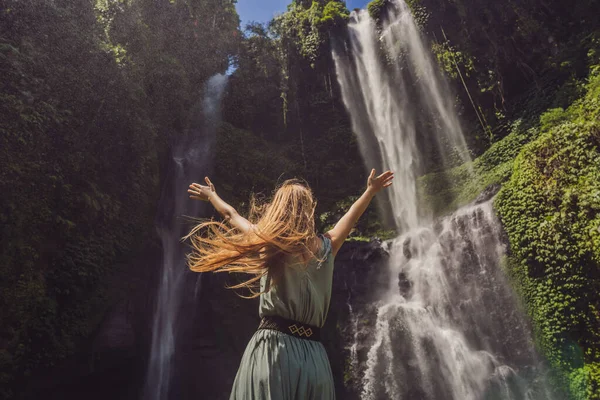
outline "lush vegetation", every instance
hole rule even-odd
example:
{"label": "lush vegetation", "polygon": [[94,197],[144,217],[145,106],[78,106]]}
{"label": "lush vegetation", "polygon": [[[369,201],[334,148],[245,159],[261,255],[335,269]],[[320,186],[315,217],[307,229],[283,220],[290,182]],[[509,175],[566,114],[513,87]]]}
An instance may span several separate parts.
{"label": "lush vegetation", "polygon": [[[463,119],[470,122],[471,132],[467,138],[474,153],[478,155],[485,151],[489,145],[510,133],[513,121],[517,116],[536,119],[539,114],[550,107],[566,107],[579,96],[576,83],[587,75],[589,48],[596,46],[600,38],[596,19],[592,16],[600,13],[600,5],[594,0],[581,1],[572,7],[558,0],[540,2],[536,0],[512,0],[504,2],[490,2],[467,0],[446,1],[440,0],[410,0],[406,2],[413,11],[417,21],[431,41],[431,48],[445,73],[453,80],[463,108]],[[367,8],[376,20],[383,18],[391,0],[373,0]],[[554,96],[559,87],[562,91],[562,96]]]}
{"label": "lush vegetation", "polygon": [[495,143],[482,155],[469,164],[422,177],[419,182],[421,199],[429,202],[440,215],[472,200],[489,185],[503,185],[494,203],[510,240],[511,253],[506,268],[532,317],[539,346],[555,369],[557,387],[568,387],[573,399],[600,399],[600,378],[599,374],[600,342],[600,192],[600,76],[598,67],[593,65],[588,83],[581,88],[585,94],[566,109],[554,108],[542,114],[538,122],[526,127],[522,120],[517,120],[506,137]]}
{"label": "lush vegetation", "polygon": [[[225,99],[225,119],[237,128],[247,131],[276,146],[295,166],[289,169],[309,182],[319,200],[319,213],[326,211],[336,202],[350,194],[357,193],[362,183],[356,177],[363,177],[364,173],[357,147],[336,82],[329,37],[339,32],[348,17],[348,12],[343,3],[336,1],[295,1],[290,4],[287,12],[277,17],[266,26],[252,23],[247,28],[247,38],[243,41],[236,59],[237,69],[230,79],[229,94]],[[246,192],[240,192],[239,198],[233,194],[232,201],[247,201]],[[257,151],[257,157],[264,157],[264,153]],[[255,160],[261,166],[265,161]]]}
{"label": "lush vegetation", "polygon": [[[600,69],[597,64],[592,64],[589,77],[579,84],[582,95],[567,108],[552,108],[542,114],[537,122],[517,120],[512,124],[510,134],[494,144],[483,154],[472,162],[449,170],[423,176],[419,182],[420,195],[441,215],[472,200],[489,185],[503,185],[494,203],[509,237],[511,252],[507,264],[507,270],[533,321],[539,347],[554,368],[556,386],[569,389],[565,395],[577,399],[600,399],[599,361],[600,357],[600,262]],[[593,48],[589,53],[591,61],[595,61]]]}
{"label": "lush vegetation", "polygon": [[496,206],[510,239],[513,257],[510,267],[520,288],[533,319],[540,345],[551,362],[569,383],[572,395],[577,399],[600,399],[600,136],[600,74],[594,72],[587,87],[587,94],[566,109],[553,109],[542,115],[539,137],[522,148],[515,161],[511,178],[502,188],[496,200]]}
{"label": "lush vegetation", "polygon": [[[365,174],[336,80],[331,54],[332,37],[342,43],[349,12],[341,0],[292,0],[287,12],[265,25],[254,23],[240,29],[234,0],[57,0],[52,2],[5,0],[0,9],[0,193],[0,398],[19,397],[17,388],[73,355],[98,325],[107,308],[119,297],[113,277],[152,240],[155,210],[171,147],[187,134],[206,79],[233,66],[223,105],[224,122],[217,135],[215,181],[224,198],[243,210],[252,192],[267,192],[287,177],[304,177],[313,188],[318,199],[319,228],[330,226],[350,205],[362,186]],[[412,0],[408,2],[442,69],[453,83],[475,161],[419,178],[419,193],[440,215],[470,201],[491,184],[503,185],[495,203],[512,245],[508,268],[535,323],[541,348],[557,370],[557,384],[569,387],[575,399],[600,399],[599,265],[600,261],[599,188],[600,35],[595,17],[600,14],[598,2],[587,0],[571,5],[555,0],[511,0],[507,2]],[[372,208],[353,234],[357,239],[389,236]],[[374,0],[367,9],[380,24],[389,0]]]}
{"label": "lush vegetation", "polygon": [[[78,346],[96,327],[115,295],[111,276],[138,251],[145,238],[152,234],[161,173],[160,166],[168,151],[168,144],[185,134],[189,111],[207,77],[226,68],[238,42],[238,18],[232,3],[224,1],[193,2],[15,1],[4,1],[0,9],[0,68],[2,75],[0,90],[0,229],[2,239],[0,248],[0,398],[9,398],[39,371],[55,366],[74,352]],[[174,24],[180,27],[176,32],[166,29]]]}
{"label": "lush vegetation", "polygon": [[420,198],[429,205],[436,215],[444,215],[464,204],[474,200],[483,190],[491,185],[499,184],[507,180],[511,175],[515,158],[519,153],[522,146],[538,136],[539,130],[536,126],[525,125],[522,120],[518,119],[511,124],[511,132],[503,139],[492,144],[486,152],[471,162],[446,170],[425,175],[418,179],[418,193]]}

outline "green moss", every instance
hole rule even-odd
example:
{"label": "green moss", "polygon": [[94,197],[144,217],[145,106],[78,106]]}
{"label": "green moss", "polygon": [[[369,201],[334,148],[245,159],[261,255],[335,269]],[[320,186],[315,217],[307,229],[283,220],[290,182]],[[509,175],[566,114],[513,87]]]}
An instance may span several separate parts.
{"label": "green moss", "polygon": [[600,390],[600,363],[591,363],[593,364],[588,364],[581,368],[574,369],[568,376],[570,392],[574,394],[574,400],[581,400],[598,399],[598,394]]}
{"label": "green moss", "polygon": [[222,197],[241,210],[247,210],[250,197],[254,194],[267,196],[271,193],[264,190],[274,190],[277,185],[287,179],[301,176],[301,166],[286,155],[288,149],[263,140],[250,132],[233,126],[224,122],[219,129],[217,136],[214,181],[217,186]]}
{"label": "green moss", "polygon": [[355,372],[352,363],[352,361],[348,356],[345,360],[344,366],[344,370],[343,381],[345,385],[348,385],[352,380]]}
{"label": "green moss", "polygon": [[452,46],[448,40],[442,43],[435,42],[431,44],[431,49],[443,71],[453,79],[458,79],[459,75],[456,66],[457,64],[460,68],[461,72],[467,77],[475,71],[473,58]]}
{"label": "green moss", "polygon": [[377,24],[381,23],[382,14],[390,2],[389,0],[373,0],[367,4],[367,9],[370,16]]}
{"label": "green moss", "polygon": [[[348,239],[350,241],[357,241],[368,242],[375,238],[385,240],[393,238],[397,236],[397,232],[384,226],[378,213],[375,204],[371,203],[365,212],[351,232]],[[327,211],[320,214],[317,223],[319,230],[324,232],[332,228],[349,209],[359,196],[349,196],[337,202]]]}
{"label": "green moss", "polygon": [[348,21],[349,17],[349,12],[345,5],[338,1],[329,1],[325,6],[323,10],[321,19],[317,22],[322,26],[329,28],[336,26],[342,26]]}
{"label": "green moss", "polygon": [[[370,16],[379,27],[383,22],[382,18],[385,12],[390,5],[393,4],[390,0],[374,0],[367,4],[367,10]],[[426,24],[430,14],[425,7],[421,4],[421,0],[407,0],[406,2],[412,13],[416,24],[422,27]]]}
{"label": "green moss", "polygon": [[489,185],[502,183],[508,179],[512,172],[514,159],[523,145],[537,136],[539,130],[535,128],[525,129],[520,121],[516,121],[513,125],[510,134],[501,140],[495,143],[481,156],[470,163],[461,165],[449,170],[426,175],[418,179],[417,186],[419,198],[433,210],[436,215],[444,215],[473,200]]}
{"label": "green moss", "polygon": [[327,47],[326,42],[329,38],[329,33],[333,30],[344,28],[350,14],[344,3],[336,0],[330,1],[312,1],[294,2],[289,5],[287,11],[273,20],[271,26],[277,36],[286,38],[286,45],[297,48],[301,56],[310,62],[313,68],[321,55]]}
{"label": "green moss", "polygon": [[600,357],[600,296],[600,214],[600,75],[590,77],[585,97],[573,103],[567,110],[553,109],[543,115],[540,122],[541,132],[538,138],[524,146],[514,162],[512,175],[499,192],[495,204],[510,240],[513,260],[510,268],[533,321],[539,345],[559,375],[557,385],[569,387],[573,399],[600,399],[598,368]]}
{"label": "green moss", "polygon": [[[28,383],[83,349],[107,309],[125,295],[124,282],[117,282],[116,275],[127,275],[123,268],[141,251],[140,247],[152,235],[159,193],[159,160],[165,160],[171,140],[187,131],[193,102],[200,95],[198,89],[207,77],[226,68],[229,53],[219,38],[226,37],[230,43],[237,40],[231,35],[217,35],[211,30],[206,33],[213,43],[208,54],[205,46],[192,46],[197,38],[188,7],[183,2],[155,8],[148,1],[142,13],[138,5],[100,1],[27,4],[14,2],[0,10],[0,24],[3,28],[0,46],[0,68],[3,74],[0,90],[0,235],[0,392],[0,398],[25,398],[33,386]],[[230,6],[210,6],[211,14],[199,13],[212,23],[236,29],[238,18]],[[147,23],[153,11],[159,12],[169,29]],[[172,31],[181,47],[163,35]],[[153,39],[159,35],[167,44],[163,48]],[[143,43],[154,43],[151,49]],[[183,18],[187,24],[175,22]]]}

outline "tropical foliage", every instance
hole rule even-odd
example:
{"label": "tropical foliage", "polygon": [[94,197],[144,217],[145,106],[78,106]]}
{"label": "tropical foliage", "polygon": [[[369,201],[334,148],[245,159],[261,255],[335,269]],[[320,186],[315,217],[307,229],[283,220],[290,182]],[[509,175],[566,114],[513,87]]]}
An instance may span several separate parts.
{"label": "tropical foliage", "polygon": [[537,330],[540,345],[551,362],[563,375],[561,379],[568,381],[574,399],[600,399],[600,139],[600,74],[593,74],[587,86],[587,94],[566,109],[553,109],[542,115],[540,134],[537,139],[523,147],[516,159],[510,180],[504,185],[497,198],[496,205],[509,237],[513,253],[510,268],[522,293]]}
{"label": "tropical foliage", "polygon": [[185,134],[189,110],[200,94],[202,85],[208,76],[225,70],[238,42],[238,18],[232,2],[76,1],[8,1],[0,9],[0,68],[3,76],[0,92],[0,193],[1,244],[0,250],[0,398],[14,397],[14,387],[20,387],[39,371],[56,365],[73,353],[81,342],[95,329],[114,296],[111,278],[118,268],[140,250],[140,245],[152,232],[161,174],[160,165],[175,138]]}
{"label": "tropical foliage", "polygon": [[[234,0],[4,0],[0,14],[0,230],[0,398],[22,397],[26,384],[79,352],[111,305],[126,292],[114,277],[128,275],[123,266],[148,246],[155,246],[153,221],[172,146],[189,133],[194,111],[208,77],[229,70],[231,74],[223,104],[223,123],[217,134],[215,180],[225,198],[243,211],[252,192],[267,194],[287,176],[307,179],[318,199],[319,228],[328,227],[348,208],[364,183],[365,173],[337,83],[331,55],[332,43],[343,44],[350,13],[342,0],[293,0],[285,13],[266,24],[252,23],[240,29]],[[540,348],[555,368],[557,385],[568,387],[574,399],[600,399],[599,265],[600,261],[599,191],[600,32],[597,25],[600,3],[590,0],[569,4],[556,0],[511,0],[504,2],[465,0],[409,0],[409,4],[439,64],[455,89],[474,162],[444,171],[437,170],[419,179],[419,193],[440,215],[470,201],[491,184],[503,185],[495,203],[510,240],[511,252],[507,267],[533,319]],[[352,235],[357,238],[390,236],[372,208]],[[376,0],[367,5],[370,15],[380,24],[391,0]]]}

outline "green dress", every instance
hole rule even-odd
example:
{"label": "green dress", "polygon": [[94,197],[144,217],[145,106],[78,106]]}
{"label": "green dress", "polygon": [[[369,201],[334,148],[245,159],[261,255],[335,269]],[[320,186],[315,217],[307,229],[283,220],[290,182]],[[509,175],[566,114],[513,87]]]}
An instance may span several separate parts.
{"label": "green dress", "polygon": [[[230,400],[335,400],[333,376],[323,343],[299,338],[274,330],[263,329],[255,333],[246,348],[233,385]],[[274,315],[312,325],[322,327],[326,319],[331,297],[334,258],[331,252],[331,240],[320,234],[323,244],[317,261],[314,259],[305,264],[301,262],[289,262],[283,270],[282,274],[268,292],[260,295],[259,313],[260,317]],[[262,278],[261,283],[261,292],[266,288],[267,278]]]}

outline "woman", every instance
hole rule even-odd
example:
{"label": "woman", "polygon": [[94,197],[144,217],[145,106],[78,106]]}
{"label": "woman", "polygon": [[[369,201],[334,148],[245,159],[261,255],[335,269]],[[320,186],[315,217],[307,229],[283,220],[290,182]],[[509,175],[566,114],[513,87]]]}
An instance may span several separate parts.
{"label": "woman", "polygon": [[[218,196],[210,179],[205,178],[207,186],[192,183],[188,191],[192,199],[209,201],[224,218],[227,225],[213,221],[200,224],[189,234],[194,250],[187,260],[191,269],[198,272],[236,272],[251,275],[249,279],[230,288],[249,288],[253,297],[260,296],[259,314],[262,319],[259,327],[247,346],[233,385],[230,400],[286,400],[335,399],[335,394],[332,374],[324,347],[319,341],[319,331],[326,319],[331,294],[334,258],[353,227],[376,193],[392,184],[393,173],[388,171],[376,177],[374,168],[368,179],[366,190],[334,227],[324,235],[316,235],[314,224],[314,214],[316,203],[309,188],[297,180],[287,180],[278,188],[271,202],[262,208],[252,205],[251,216],[259,215],[254,224],[244,218]],[[255,290],[259,283],[260,291]]]}

